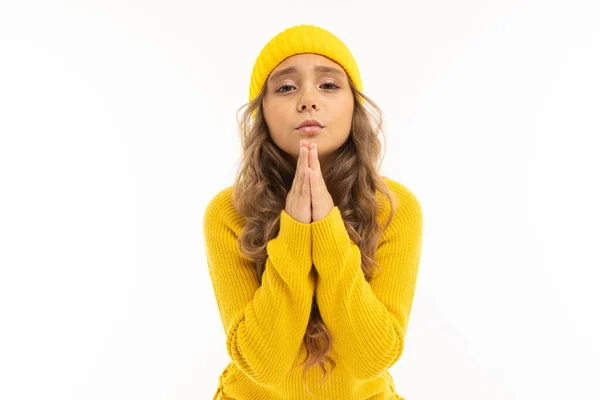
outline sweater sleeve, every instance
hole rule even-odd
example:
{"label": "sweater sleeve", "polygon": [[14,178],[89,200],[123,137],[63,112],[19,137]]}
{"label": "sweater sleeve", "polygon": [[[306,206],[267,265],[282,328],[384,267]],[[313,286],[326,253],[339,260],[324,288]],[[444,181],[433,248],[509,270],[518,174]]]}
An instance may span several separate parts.
{"label": "sweater sleeve", "polygon": [[374,380],[399,360],[404,348],[404,336],[406,332],[414,294],[421,251],[422,215],[419,203],[413,194],[397,182],[395,188],[400,198],[400,206],[378,244],[375,258],[382,271],[375,267],[373,278],[367,283],[361,268],[361,253],[359,247],[350,239],[339,209],[336,205],[327,217],[311,224],[313,241],[312,252],[314,265],[319,275],[316,288],[317,301],[322,318],[332,334],[333,344],[341,362],[357,380]]}
{"label": "sweater sleeve", "polygon": [[206,255],[211,279],[226,338],[226,350],[239,369],[259,384],[268,386],[277,384],[292,366],[302,343],[310,315],[315,285],[315,277],[311,275],[311,226],[297,221],[282,209],[278,236],[270,240],[267,245],[268,256],[261,285],[257,278],[253,262],[245,258],[238,252],[237,235],[232,227],[236,218],[234,209],[223,202],[212,201],[205,211],[204,228]]}

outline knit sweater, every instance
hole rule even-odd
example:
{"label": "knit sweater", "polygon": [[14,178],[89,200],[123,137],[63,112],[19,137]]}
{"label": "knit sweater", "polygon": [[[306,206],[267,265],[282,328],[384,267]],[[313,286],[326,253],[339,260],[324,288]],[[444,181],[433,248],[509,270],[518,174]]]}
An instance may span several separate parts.
{"label": "knit sweater", "polygon": [[[368,283],[362,270],[360,249],[349,237],[339,208],[335,206],[326,218],[306,224],[298,222],[282,209],[280,216],[278,234],[267,243],[267,258],[261,284],[257,279],[254,263],[241,255],[236,241],[246,220],[236,212],[232,200],[232,186],[222,190],[213,197],[205,209],[203,226],[207,262],[225,335],[226,348],[231,360],[219,377],[217,391],[213,399],[238,400],[292,400],[313,399],[376,400],[405,399],[396,393],[396,386],[388,370],[402,355],[416,283],[421,251],[422,225],[421,207],[414,194],[405,186],[386,177],[382,177],[391,191],[399,200],[399,209],[378,243],[375,258],[381,269],[374,268],[374,277]],[[332,348],[329,355],[337,364],[332,373],[320,384],[323,372],[317,364],[307,371],[306,382],[314,397],[305,390],[302,380],[303,366],[297,367],[308,354],[303,340],[311,312],[313,294],[316,298],[321,316],[332,337]],[[376,214],[380,226],[386,221],[390,211],[389,200],[377,190],[377,197],[386,198]]]}

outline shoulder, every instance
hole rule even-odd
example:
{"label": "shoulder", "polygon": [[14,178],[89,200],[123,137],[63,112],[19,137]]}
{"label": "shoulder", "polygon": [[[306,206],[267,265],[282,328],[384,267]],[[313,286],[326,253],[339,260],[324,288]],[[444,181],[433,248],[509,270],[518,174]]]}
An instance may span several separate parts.
{"label": "shoulder", "polygon": [[233,205],[232,198],[233,187],[229,186],[216,192],[210,199],[206,207],[205,211],[207,212],[209,211],[214,212],[225,207],[230,207]]}
{"label": "shoulder", "polygon": [[389,189],[401,198],[411,198],[417,201],[416,196],[411,189],[409,189],[406,185],[399,182],[391,178],[386,176],[382,176],[382,178],[387,185]]}
{"label": "shoulder", "polygon": [[210,199],[206,208],[207,210],[212,208],[219,207],[224,206],[222,205],[232,204],[232,200],[233,186],[229,186],[222,189],[215,193]]}
{"label": "shoulder", "polygon": [[240,218],[235,208],[233,202],[233,186],[229,186],[216,192],[210,199],[205,209],[204,214],[203,221],[205,228],[212,226],[225,224],[228,225],[232,222]]}
{"label": "shoulder", "polygon": [[419,200],[413,191],[404,184],[385,176],[381,176],[392,193],[398,201],[398,208],[394,217],[394,221],[405,224],[407,223],[420,224],[422,220],[422,208]]}

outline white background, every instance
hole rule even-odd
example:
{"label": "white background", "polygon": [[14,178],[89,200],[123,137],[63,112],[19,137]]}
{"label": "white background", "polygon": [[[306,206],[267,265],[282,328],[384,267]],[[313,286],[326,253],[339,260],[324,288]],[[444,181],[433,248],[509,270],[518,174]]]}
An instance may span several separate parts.
{"label": "white background", "polygon": [[408,400],[453,399],[600,399],[600,324],[598,316],[600,219],[599,205],[600,13],[593,1],[301,1],[101,1],[3,1],[0,11],[0,399],[212,399],[220,374],[230,359],[206,263],[202,226],[204,207],[217,192],[232,184],[240,153],[235,111],[247,101],[251,70],[261,48],[278,32],[297,23],[315,24],[331,31],[350,47],[360,67],[365,91],[384,110],[387,145],[382,173],[406,185],[417,195],[424,212],[424,235],[419,277],[403,356],[391,369],[399,394]]}

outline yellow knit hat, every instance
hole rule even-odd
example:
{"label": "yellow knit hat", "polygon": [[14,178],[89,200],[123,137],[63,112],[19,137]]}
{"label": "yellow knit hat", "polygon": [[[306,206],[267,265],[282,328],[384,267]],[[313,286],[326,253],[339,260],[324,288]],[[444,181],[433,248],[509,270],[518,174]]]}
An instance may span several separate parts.
{"label": "yellow knit hat", "polygon": [[[285,29],[270,40],[264,47],[255,61],[251,77],[249,98],[250,102],[259,94],[267,78],[274,68],[287,58],[294,55],[304,53],[314,53],[327,57],[342,66],[358,90],[362,92],[362,82],[357,64],[352,54],[343,42],[327,30],[313,25],[306,25],[302,24]],[[359,102],[364,103],[361,97]]]}

